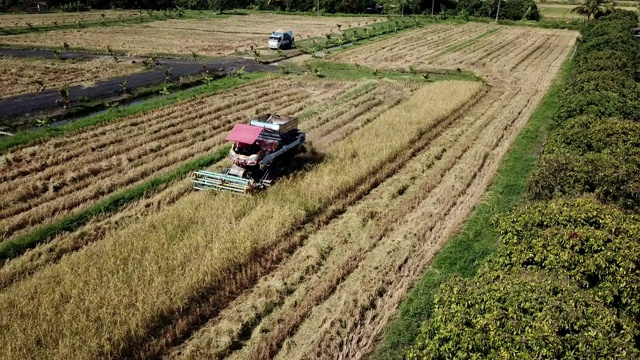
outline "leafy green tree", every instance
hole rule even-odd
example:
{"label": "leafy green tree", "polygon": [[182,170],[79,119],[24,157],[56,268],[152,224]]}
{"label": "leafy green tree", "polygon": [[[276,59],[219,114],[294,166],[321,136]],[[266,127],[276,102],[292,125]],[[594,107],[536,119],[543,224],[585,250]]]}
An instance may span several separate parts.
{"label": "leafy green tree", "polygon": [[640,260],[640,217],[626,214],[612,207],[600,204],[595,199],[582,198],[578,199],[560,199],[524,206],[501,218],[496,222],[502,245],[497,254],[489,259],[489,267],[506,271],[522,269],[547,271],[555,277],[566,277],[571,279],[581,288],[590,290],[598,300],[608,307],[618,312],[620,316],[629,316],[640,322]]}
{"label": "leafy green tree", "polygon": [[583,4],[576,7],[571,10],[571,13],[575,13],[583,16],[587,19],[595,19],[610,12],[610,7],[607,7],[608,0],[586,0]]}
{"label": "leafy green tree", "polygon": [[616,317],[615,312],[605,307],[588,292],[575,285],[569,279],[541,271],[526,271],[506,272],[484,269],[482,273],[474,278],[466,280],[458,277],[449,280],[441,286],[435,298],[433,316],[423,324],[421,334],[406,354],[407,359],[541,359],[592,359],[597,358],[620,359],[637,358],[640,354],[635,348],[629,322]]}
{"label": "leafy green tree", "polygon": [[236,4],[236,0],[208,0],[209,6],[209,8],[218,12],[222,14],[225,10],[230,10],[236,7],[237,3]]}
{"label": "leafy green tree", "polygon": [[602,202],[614,204],[629,210],[640,211],[640,179],[637,175],[640,171],[640,123],[628,120],[610,119],[601,119],[592,116],[570,119],[557,133],[553,135],[545,146],[540,160],[527,186],[528,196],[535,200],[548,200],[558,195],[579,196],[586,194],[592,194]]}

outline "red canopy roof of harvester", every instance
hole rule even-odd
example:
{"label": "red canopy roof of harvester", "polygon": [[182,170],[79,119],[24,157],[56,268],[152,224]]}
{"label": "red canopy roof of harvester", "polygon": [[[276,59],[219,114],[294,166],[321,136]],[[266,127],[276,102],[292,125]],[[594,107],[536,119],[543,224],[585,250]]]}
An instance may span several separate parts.
{"label": "red canopy roof of harvester", "polygon": [[232,130],[226,138],[227,141],[232,141],[251,145],[256,141],[263,129],[262,127],[258,127],[245,124],[236,124]]}

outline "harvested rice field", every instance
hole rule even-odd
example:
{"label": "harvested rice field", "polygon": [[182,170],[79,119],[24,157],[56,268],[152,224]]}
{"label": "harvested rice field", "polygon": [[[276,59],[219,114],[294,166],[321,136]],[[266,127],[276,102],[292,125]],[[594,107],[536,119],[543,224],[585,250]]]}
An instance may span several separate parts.
{"label": "harvested rice field", "polygon": [[[416,69],[423,72],[436,67],[473,71],[485,80],[428,82],[384,79],[342,80],[305,75],[270,75],[255,81],[41,141],[0,154],[0,250],[19,240],[51,231],[46,241],[31,250],[5,253],[0,273],[0,307],[13,310],[0,317],[2,358],[215,358],[252,359],[363,358],[372,353],[386,323],[396,314],[397,306],[434,257],[482,199],[508,149],[527,122],[576,42],[577,32],[472,24],[459,26],[442,24],[407,32],[331,55],[331,59],[385,69]],[[314,149],[300,169],[253,197],[217,192],[194,192],[188,174],[174,179],[113,211],[96,213],[77,227],[58,227],[68,217],[80,218],[99,201],[180,171],[181,165],[226,150],[224,139],[233,125],[265,112],[296,115]],[[229,166],[227,158],[213,163],[212,170]]]}
{"label": "harvested rice field", "polygon": [[140,11],[130,10],[100,10],[102,11],[79,12],[63,12],[32,14],[0,14],[0,28],[27,27],[31,24],[33,26],[52,26],[68,24],[74,24],[78,21],[82,23],[87,22],[97,22],[101,19],[127,19],[136,18],[140,16],[147,17],[146,13]]}
{"label": "harvested rice field", "polygon": [[18,95],[36,92],[46,89],[56,89],[78,85],[91,86],[97,81],[120,76],[133,74],[144,70],[143,64],[133,64],[129,62],[116,62],[110,58],[97,59],[88,61],[17,58],[0,58],[0,85],[4,91],[0,95],[0,99]]}
{"label": "harvested rice field", "polygon": [[266,40],[269,34],[279,28],[287,28],[296,29],[294,36],[297,40],[320,36],[334,32],[338,33],[338,23],[343,29],[365,25],[373,22],[373,18],[363,17],[342,17],[338,18],[326,17],[317,18],[306,16],[300,16],[269,14],[254,14],[243,16],[233,16],[223,19],[191,20],[173,20],[128,26],[122,26],[103,28],[92,28],[54,31],[46,33],[35,33],[20,35],[4,36],[0,41],[5,44],[24,45],[59,46],[65,42],[73,47],[104,51],[108,46],[116,51],[134,55],[150,55],[155,53],[185,55],[190,56],[194,53],[209,56],[231,55],[238,51],[248,51],[250,46],[266,47]]}
{"label": "harvested rice field", "polygon": [[424,63],[429,59],[455,46],[492,33],[498,29],[497,25],[478,23],[467,23],[463,25],[445,24],[435,24],[419,29],[402,33],[396,36],[373,42],[364,46],[350,48],[330,57],[333,61],[372,66],[370,67],[403,70],[408,70],[409,66],[416,67]]}
{"label": "harvested rice field", "polygon": [[[584,16],[570,12],[580,4],[568,4],[556,3],[552,1],[548,3],[541,3],[537,4],[539,11],[543,18],[556,20],[557,19],[569,20],[576,19],[584,19]],[[634,4],[618,3],[616,7],[623,10],[634,11],[638,10],[637,9],[638,3]]]}

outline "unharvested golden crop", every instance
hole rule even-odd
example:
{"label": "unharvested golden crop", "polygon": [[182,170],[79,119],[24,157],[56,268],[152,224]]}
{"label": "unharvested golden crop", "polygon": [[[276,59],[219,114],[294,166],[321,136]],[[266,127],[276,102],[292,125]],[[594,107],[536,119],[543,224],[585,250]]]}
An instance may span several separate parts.
{"label": "unharvested golden crop", "polygon": [[236,51],[248,51],[250,46],[265,47],[268,36],[271,32],[281,28],[294,30],[294,35],[297,40],[310,37],[322,36],[332,32],[338,32],[337,23],[344,29],[373,22],[373,18],[357,17],[344,17],[340,18],[279,15],[273,14],[254,14],[245,16],[234,16],[224,19],[190,20],[174,20],[127,26],[56,31],[39,34],[35,33],[2,37],[3,43],[54,46],[60,46],[65,42],[74,47],[103,50],[109,46],[113,49],[136,55],[148,55],[158,53],[167,53],[191,56],[192,52],[201,55],[217,56],[232,54]]}
{"label": "unharvested golden crop", "polygon": [[0,94],[0,99],[17,95],[36,92],[46,89],[54,89],[66,86],[87,85],[93,85],[96,81],[130,74],[145,70],[142,66],[123,62],[117,63],[109,58],[86,61],[30,59],[0,58],[0,86],[3,90]]}
{"label": "unharvested golden crop", "polygon": [[252,261],[276,244],[294,226],[301,223],[308,214],[327,207],[376,174],[385,166],[396,166],[395,160],[421,136],[435,127],[482,88],[478,83],[446,82],[425,86],[400,105],[364,123],[343,140],[327,148],[328,158],[312,170],[292,179],[281,182],[261,196],[242,198],[233,195],[204,193],[190,194],[168,209],[137,224],[112,234],[105,239],[38,272],[34,276],[7,289],[0,296],[0,304],[5,308],[16,309],[0,319],[0,326],[7,329],[0,343],[9,357],[38,357],[47,356],[81,358],[118,354],[125,343],[143,337],[160,316],[171,316],[202,291],[219,289],[211,294],[222,298],[251,273]]}

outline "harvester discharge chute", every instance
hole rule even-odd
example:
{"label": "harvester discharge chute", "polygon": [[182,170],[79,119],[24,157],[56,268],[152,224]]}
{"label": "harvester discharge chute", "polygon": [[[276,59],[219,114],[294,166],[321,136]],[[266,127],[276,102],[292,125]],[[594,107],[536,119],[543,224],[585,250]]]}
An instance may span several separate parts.
{"label": "harvester discharge chute", "polygon": [[244,194],[264,189],[272,184],[280,174],[281,168],[286,165],[286,160],[291,158],[300,151],[305,140],[305,134],[299,131],[297,118],[281,116],[274,114],[266,114],[250,121],[249,124],[236,124],[225,140],[233,142],[233,145],[229,152],[230,158],[233,163],[231,167],[220,172],[201,170],[194,172],[193,187],[197,190],[213,190],[230,191]]}

